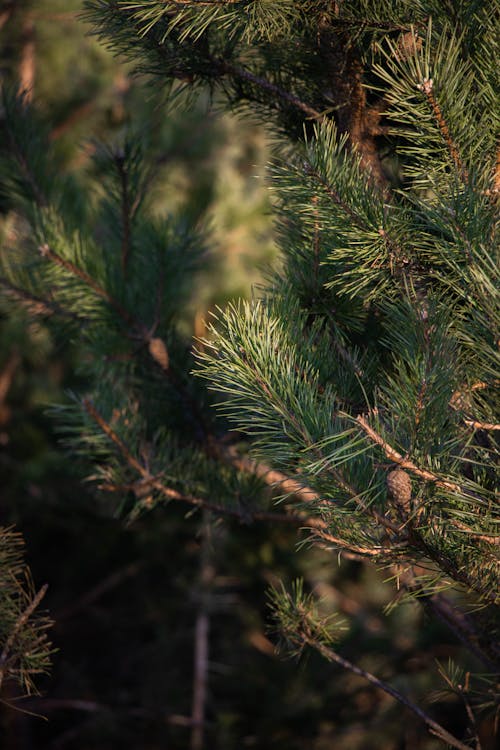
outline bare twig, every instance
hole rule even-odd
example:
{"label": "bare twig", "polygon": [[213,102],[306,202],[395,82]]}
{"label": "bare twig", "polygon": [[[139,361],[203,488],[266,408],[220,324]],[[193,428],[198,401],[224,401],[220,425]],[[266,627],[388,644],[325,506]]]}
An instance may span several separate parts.
{"label": "bare twig", "polygon": [[0,408],[2,407],[12,383],[16,371],[21,361],[21,357],[17,349],[15,347],[11,352],[0,373]]}
{"label": "bare twig", "polygon": [[301,100],[296,96],[264,78],[253,73],[242,67],[221,60],[218,65],[219,69],[224,73],[241,80],[247,81],[255,85],[267,93],[271,94],[303,112],[309,119],[320,121],[325,120],[325,115]]}
{"label": "bare twig", "polygon": [[475,420],[468,419],[464,419],[464,423],[473,428],[478,430],[495,431],[500,431],[500,424],[495,423],[483,422]]}
{"label": "bare twig", "polygon": [[204,729],[208,679],[209,653],[210,607],[211,589],[215,575],[215,571],[210,558],[210,513],[204,509],[201,534],[200,567],[200,595],[195,627],[194,667],[193,676],[193,693],[191,717],[192,724],[191,741],[190,746],[192,750],[202,750],[204,743]]}
{"label": "bare twig", "polygon": [[431,733],[457,750],[470,750],[469,746],[463,743],[434,720],[419,707],[404,695],[387,683],[379,679],[369,672],[359,667],[342,657],[334,650],[318,642],[305,633],[301,633],[301,638],[304,643],[316,649],[325,658],[331,662],[335,662],[345,669],[363,678],[388,694],[415,714],[427,725]]}

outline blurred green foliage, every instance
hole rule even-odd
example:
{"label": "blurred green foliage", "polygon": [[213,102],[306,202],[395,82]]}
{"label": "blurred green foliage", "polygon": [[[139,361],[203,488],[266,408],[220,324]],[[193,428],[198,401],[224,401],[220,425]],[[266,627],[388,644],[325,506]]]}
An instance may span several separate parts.
{"label": "blurred green foliage", "polygon": [[[179,509],[157,507],[128,526],[82,483],[83,470],[60,446],[46,407],[64,400],[67,389],[84,389],[78,349],[20,313],[4,297],[0,299],[0,378],[5,385],[0,402],[1,523],[15,523],[26,539],[28,558],[37,581],[50,583],[47,602],[55,622],[52,636],[58,650],[51,675],[40,683],[42,697],[17,702],[14,688],[4,689],[0,718],[5,750],[43,748],[78,750],[188,748],[193,642],[199,590],[200,519]],[[431,684],[427,667],[435,659],[445,662],[461,651],[438,626],[423,629],[424,615],[414,603],[398,608],[382,620],[379,610],[390,600],[392,589],[382,574],[352,560],[333,567],[330,554],[304,547],[296,553],[297,532],[216,522],[208,545],[216,573],[212,594],[207,747],[224,749],[247,747],[306,750],[434,749],[441,745],[412,721],[402,730],[402,711],[389,699],[349,673],[340,673],[313,654],[299,664],[281,659],[274,653],[265,593],[268,584],[304,576],[308,588],[319,592],[326,612],[340,608],[349,619],[342,637],[342,652],[363,666],[398,682],[399,686],[425,697],[439,684]],[[85,181],[96,139],[114,143],[128,130],[156,153],[161,177],[149,199],[159,213],[182,211],[188,220],[207,224],[213,256],[192,294],[186,326],[200,335],[208,310],[236,296],[247,295],[261,278],[261,266],[276,259],[264,169],[271,152],[266,133],[251,120],[219,113],[206,91],[187,108],[182,96],[169,102],[145,78],[131,78],[127,64],[114,58],[78,19],[78,0],[39,0],[29,3],[7,3],[0,13],[1,75],[4,83],[17,85],[23,60],[32,45],[33,101],[61,151],[67,171]],[[1,191],[0,237],[12,240],[13,224],[6,195]],[[457,703],[449,699],[438,704],[440,716],[450,720]],[[48,723],[27,715],[23,710],[48,716]]]}

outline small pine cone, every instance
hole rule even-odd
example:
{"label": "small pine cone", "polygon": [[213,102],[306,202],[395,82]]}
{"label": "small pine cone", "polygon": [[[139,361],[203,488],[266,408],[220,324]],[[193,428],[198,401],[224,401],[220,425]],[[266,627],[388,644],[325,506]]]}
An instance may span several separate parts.
{"label": "small pine cone", "polygon": [[166,346],[161,338],[155,337],[157,338],[152,338],[149,342],[149,352],[152,357],[160,366],[164,370],[168,370],[169,366],[169,357],[168,352]]}
{"label": "small pine cone", "polygon": [[422,39],[418,35],[411,31],[401,34],[397,42],[395,52],[395,56],[398,61],[406,60],[417,55],[417,53],[421,51],[422,47]]}
{"label": "small pine cone", "polygon": [[400,469],[396,469],[389,472],[386,477],[387,488],[389,497],[397,507],[399,514],[406,518],[411,513],[411,504],[412,486],[410,476],[404,471]]}

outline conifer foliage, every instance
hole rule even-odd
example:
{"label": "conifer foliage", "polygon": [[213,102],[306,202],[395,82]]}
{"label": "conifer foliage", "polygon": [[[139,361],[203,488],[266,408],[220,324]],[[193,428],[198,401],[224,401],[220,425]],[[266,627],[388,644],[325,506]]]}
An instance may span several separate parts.
{"label": "conifer foliage", "polygon": [[[309,541],[332,550],[332,565],[341,553],[387,569],[401,601],[414,597],[467,647],[479,671],[490,674],[472,707],[467,697],[468,733],[456,738],[413,703],[410,707],[434,734],[453,747],[480,746],[471,717],[478,706],[497,711],[491,688],[500,665],[498,483],[500,292],[498,241],[499,160],[497,55],[498,19],[491,2],[273,0],[93,1],[86,2],[86,18],[104,41],[173,94],[206,86],[228,106],[267,122],[277,144],[269,178],[277,195],[276,228],[283,261],[251,302],[236,303],[216,313],[207,338],[193,347],[183,318],[193,276],[206,260],[207,237],[178,218],[157,219],[148,208],[148,194],[156,172],[134,140],[96,152],[103,185],[89,190],[61,177],[25,102],[4,95],[4,171],[18,216],[16,246],[27,262],[5,261],[2,283],[10,296],[33,312],[59,320],[85,351],[84,368],[94,387],[58,413],[70,447],[93,462],[92,477],[99,489],[120,498],[126,512],[135,515],[159,502],[183,502],[218,515],[296,524],[306,529]],[[270,602],[292,651],[313,647],[329,660],[366,677],[408,706],[406,697],[335,652],[337,619],[325,624],[299,584],[292,591],[274,590]],[[88,207],[75,217],[74,204]],[[463,689],[448,678],[452,691]]]}

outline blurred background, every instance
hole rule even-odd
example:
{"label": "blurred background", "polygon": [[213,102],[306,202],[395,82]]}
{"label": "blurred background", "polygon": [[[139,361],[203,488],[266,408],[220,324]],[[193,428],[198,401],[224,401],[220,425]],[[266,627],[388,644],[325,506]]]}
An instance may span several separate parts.
{"label": "blurred background", "polygon": [[[219,522],[207,527],[198,514],[186,515],[184,508],[157,508],[132,523],[123,522],[108,502],[94,495],[83,481],[86,469],[66,456],[47,408],[65,401],[68,390],[85,390],[85,383],[78,371],[79,347],[54,335],[45,324],[32,322],[0,295],[0,524],[14,525],[23,535],[35,585],[50,584],[45,603],[55,624],[51,632],[55,650],[51,674],[39,680],[40,695],[20,698],[13,685],[5,684],[0,705],[0,747],[9,750],[83,750],[192,748],[193,648],[200,593],[200,566],[208,553],[213,574],[210,591],[210,656],[204,748],[259,748],[333,750],[431,750],[443,746],[389,698],[352,674],[344,673],[312,654],[298,662],[286,660],[274,649],[278,639],[270,628],[266,595],[268,585],[301,577],[322,597],[326,610],[340,610],[346,621],[339,652],[423,702],[435,697],[433,710],[439,721],[460,731],[462,708],[453,697],[433,693],[444,686],[435,665],[458,657],[459,647],[413,603],[384,611],[395,597],[394,587],[383,572],[321,550],[300,546],[297,531]],[[84,182],[94,176],[96,141],[112,143],[126,131],[134,133],[155,157],[161,172],[153,197],[159,213],[171,212],[207,226],[211,255],[206,271],[198,277],[187,307],[186,329],[202,336],[208,311],[237,297],[250,295],[267,265],[280,262],[273,239],[272,198],[264,168],[272,153],[272,135],[247,116],[228,115],[205,91],[194,99],[170,97],[131,71],[130,63],[113,57],[79,17],[81,3],[76,0],[39,0],[0,3],[0,80],[27,92],[64,156],[65,169]],[[12,219],[7,192],[0,187],[0,239],[8,237]],[[486,750],[491,727],[483,726]]]}

